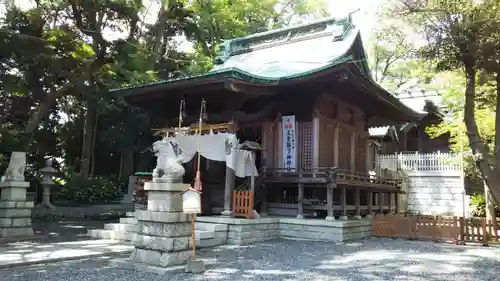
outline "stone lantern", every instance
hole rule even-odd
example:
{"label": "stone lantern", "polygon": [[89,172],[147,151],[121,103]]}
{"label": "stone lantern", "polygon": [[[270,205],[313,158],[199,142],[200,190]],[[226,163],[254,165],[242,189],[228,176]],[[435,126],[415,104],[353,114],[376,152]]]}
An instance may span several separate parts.
{"label": "stone lantern", "polygon": [[50,209],[55,210],[55,206],[50,202],[50,190],[53,185],[54,185],[54,180],[53,182],[52,177],[56,175],[58,172],[57,170],[53,168],[52,163],[52,159],[47,159],[45,163],[45,167],[39,170],[42,176],[42,180],[41,182],[43,189],[43,196],[41,204],[38,206],[44,206]]}

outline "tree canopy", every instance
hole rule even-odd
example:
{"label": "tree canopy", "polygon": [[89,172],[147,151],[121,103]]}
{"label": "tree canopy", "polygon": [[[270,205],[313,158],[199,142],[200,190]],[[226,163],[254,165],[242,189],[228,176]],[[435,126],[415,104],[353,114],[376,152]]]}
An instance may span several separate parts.
{"label": "tree canopy", "polygon": [[[0,22],[0,172],[5,166],[5,161],[10,152],[17,150],[29,152],[30,171],[35,172],[45,156],[60,157],[66,166],[70,166],[84,178],[97,174],[121,174],[123,169],[121,164],[130,152],[141,151],[151,145],[136,137],[146,134],[145,118],[141,112],[128,106],[122,99],[108,90],[122,86],[143,83],[195,74],[209,70],[223,40],[263,31],[307,19],[326,16],[325,2],[318,0],[253,0],[235,1],[215,0],[211,1],[165,0],[150,1],[134,0],[54,0],[36,0],[29,6],[21,7],[14,1],[8,1]],[[190,51],[179,47],[180,43],[192,46]],[[102,161],[95,161],[95,154],[99,154]],[[106,165],[107,160],[114,164]]]}

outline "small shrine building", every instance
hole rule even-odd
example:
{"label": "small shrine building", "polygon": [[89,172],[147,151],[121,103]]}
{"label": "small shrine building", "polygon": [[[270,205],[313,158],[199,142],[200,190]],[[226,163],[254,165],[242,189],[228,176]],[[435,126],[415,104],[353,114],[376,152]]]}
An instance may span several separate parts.
{"label": "small shrine building", "polygon": [[[150,129],[175,128],[178,122],[181,100],[184,105],[183,127],[196,124],[199,118],[202,100],[206,101],[206,113],[203,117],[205,127],[236,134],[240,143],[248,141],[261,146],[252,152],[258,173],[251,187],[245,179],[234,179],[234,172],[223,163],[204,159],[201,168],[203,184],[203,215],[222,214],[235,216],[234,203],[239,191],[250,191],[253,203],[249,210],[255,209],[262,215],[308,217],[323,217],[328,220],[343,219],[353,216],[357,218],[375,212],[392,212],[398,210],[398,194],[402,192],[400,179],[382,178],[368,174],[374,156],[370,153],[368,128],[415,122],[422,118],[421,114],[410,109],[374,81],[369,69],[359,30],[348,17],[343,19],[327,19],[301,25],[279,29],[225,41],[213,69],[205,74],[119,89],[128,103],[141,108],[150,115]],[[187,171],[196,166],[191,162],[186,164]],[[193,169],[186,180],[194,177]]]}

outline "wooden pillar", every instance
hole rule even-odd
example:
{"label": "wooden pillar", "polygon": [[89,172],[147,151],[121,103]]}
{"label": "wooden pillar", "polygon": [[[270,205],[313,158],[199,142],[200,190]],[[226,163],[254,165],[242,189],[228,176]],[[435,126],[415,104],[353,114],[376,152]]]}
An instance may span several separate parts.
{"label": "wooden pillar", "polygon": [[[267,216],[268,214],[268,207],[267,203],[268,195],[268,190],[266,185],[265,182],[261,184],[261,187],[260,192],[262,192],[261,197],[261,202],[260,215],[263,216]],[[264,160],[264,161],[262,164],[262,175],[265,177],[267,173],[266,166],[266,160]]]}
{"label": "wooden pillar", "polygon": [[384,206],[384,193],[380,192],[378,192],[378,197],[379,211],[382,215],[383,214]]}
{"label": "wooden pillar", "polygon": [[354,218],[357,219],[361,219],[361,215],[360,200],[360,190],[361,189],[357,188],[355,190],[355,203],[356,207],[355,214]]}
{"label": "wooden pillar", "polygon": [[339,139],[340,129],[338,124],[337,122],[334,132],[334,167],[339,167]]}
{"label": "wooden pillar", "polygon": [[[232,216],[231,205],[232,207],[232,192],[234,188],[235,182],[235,175],[233,170],[226,165],[225,170],[225,179],[224,200],[224,209],[222,213],[222,216]],[[237,124],[238,123],[234,122],[231,132],[236,134],[237,128]],[[230,155],[234,157],[234,152]]]}
{"label": "wooden pillar", "polygon": [[327,185],[327,215],[326,220],[335,220],[334,213],[334,202],[333,193],[335,187],[336,189],[336,184],[334,183],[332,183]]}
{"label": "wooden pillar", "polygon": [[356,169],[355,161],[356,157],[356,132],[352,132],[350,139],[350,168],[349,166],[350,171],[355,171]]}
{"label": "wooden pillar", "polygon": [[399,214],[399,193],[395,193],[395,203],[394,201],[395,205],[395,211],[393,211],[397,214]]}
{"label": "wooden pillar", "polygon": [[222,213],[223,216],[232,216],[231,206],[232,198],[232,192],[234,188],[235,178],[234,171],[228,167],[226,165],[225,172],[225,179],[224,200],[224,209]]}
{"label": "wooden pillar", "polygon": [[[255,193],[255,174],[254,176],[252,172],[252,174],[250,178],[250,191]],[[250,155],[251,155],[250,163],[251,162],[254,166],[255,164],[256,155],[255,151],[252,151]]]}
{"label": "wooden pillar", "polygon": [[363,172],[368,172],[374,168],[373,165],[375,157],[374,153],[372,152],[375,150],[371,149],[370,144],[369,137],[366,137],[366,145],[365,149],[366,161],[366,171]]}
{"label": "wooden pillar", "polygon": [[[319,149],[320,129],[320,121],[319,117],[315,116],[313,116],[312,125],[312,166],[311,168],[315,169],[319,167]],[[313,177],[317,177],[316,176],[313,169]]]}
{"label": "wooden pillar", "polygon": [[389,207],[389,213],[393,213],[393,197],[394,193],[392,192],[390,192],[388,193],[389,197],[389,203],[388,201]]}
{"label": "wooden pillar", "polygon": [[371,218],[372,217],[373,209],[373,193],[370,191],[368,191],[367,194],[367,207],[368,211],[367,218]]}
{"label": "wooden pillar", "polygon": [[347,213],[347,206],[346,193],[346,188],[347,187],[343,186],[341,188],[341,214],[340,219],[343,220],[348,220]]}
{"label": "wooden pillar", "polygon": [[304,218],[303,213],[304,213],[303,210],[304,190],[304,184],[299,182],[298,187],[298,200],[297,204],[298,210],[297,218],[299,219],[303,219]]}

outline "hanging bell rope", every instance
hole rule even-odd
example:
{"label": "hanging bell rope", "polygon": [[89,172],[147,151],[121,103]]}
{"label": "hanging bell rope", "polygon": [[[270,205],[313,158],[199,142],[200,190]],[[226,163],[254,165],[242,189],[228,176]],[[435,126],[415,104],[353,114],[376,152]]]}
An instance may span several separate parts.
{"label": "hanging bell rope", "polygon": [[201,173],[200,169],[201,167],[200,162],[201,164],[201,155],[199,152],[201,135],[203,130],[202,127],[204,117],[206,117],[206,102],[203,98],[201,104],[200,108],[200,112],[198,128],[197,145],[197,166],[196,175],[193,187],[196,191],[201,192],[202,190]]}

